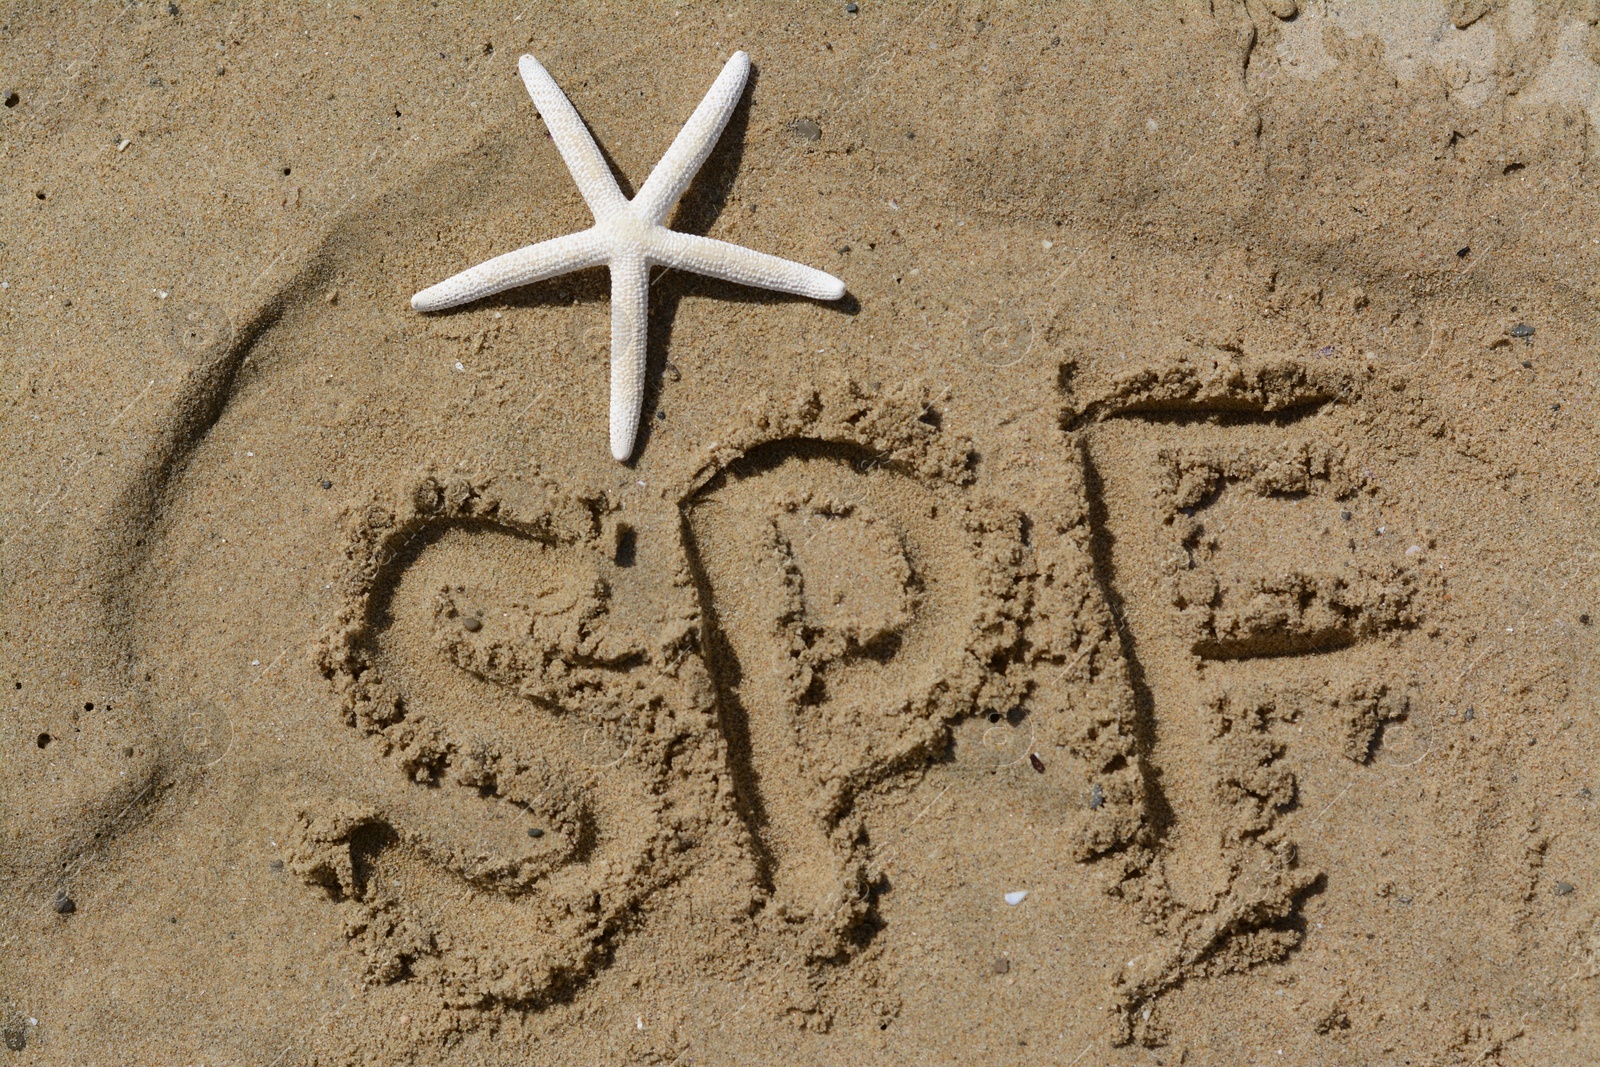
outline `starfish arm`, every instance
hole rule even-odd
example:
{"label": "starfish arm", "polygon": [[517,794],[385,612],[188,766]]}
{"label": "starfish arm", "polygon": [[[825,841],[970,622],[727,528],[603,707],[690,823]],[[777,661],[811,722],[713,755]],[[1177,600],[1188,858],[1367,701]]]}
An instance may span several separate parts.
{"label": "starfish arm", "polygon": [[651,224],[661,224],[698,172],[722,133],[743,92],[750,68],[749,56],[738,50],[728,61],[712,86],[632,201],[636,213]]}
{"label": "starfish arm", "polygon": [[718,240],[659,228],[651,231],[648,254],[652,262],[727,281],[827,301],[837,300],[845,294],[846,288],[841,280],[827,273],[795,262]]}
{"label": "starfish arm", "polygon": [[613,455],[618,461],[625,461],[632,455],[642,407],[647,350],[648,264],[642,255],[623,253],[611,260],[610,442]]}
{"label": "starfish arm", "polygon": [[425,312],[437,311],[475,301],[499,292],[584,268],[604,264],[608,258],[608,250],[592,229],[535,244],[498,256],[459,273],[419,292],[412,297],[411,304],[415,310]]}
{"label": "starfish arm", "polygon": [[577,186],[597,221],[625,207],[627,203],[590,132],[571,103],[543,66],[531,55],[523,55],[519,62],[519,71],[529,92]]}

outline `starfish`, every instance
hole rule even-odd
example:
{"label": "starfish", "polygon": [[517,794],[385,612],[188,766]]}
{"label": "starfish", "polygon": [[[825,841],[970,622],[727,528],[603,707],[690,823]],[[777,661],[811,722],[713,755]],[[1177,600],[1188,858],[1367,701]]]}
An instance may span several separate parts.
{"label": "starfish", "polygon": [[624,462],[632,455],[643,399],[646,358],[649,269],[661,265],[738,283],[831,302],[845,295],[844,283],[826,272],[726,242],[671,230],[662,224],[712,150],[742,94],[750,68],[749,55],[739,50],[729,59],[713,85],[632,200],[625,198],[579,114],[543,66],[531,55],[521,56],[518,71],[596,222],[590,229],[523,247],[470,268],[413,295],[411,306],[419,312],[437,311],[584,268],[607,264],[611,281],[610,441],[613,457]]}

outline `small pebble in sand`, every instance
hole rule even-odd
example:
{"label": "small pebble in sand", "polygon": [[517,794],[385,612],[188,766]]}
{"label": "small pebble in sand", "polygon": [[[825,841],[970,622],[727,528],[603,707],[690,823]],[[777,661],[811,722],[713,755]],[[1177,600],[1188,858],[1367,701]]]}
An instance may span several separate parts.
{"label": "small pebble in sand", "polygon": [[1589,625],[1591,620],[1589,613],[1581,613],[1578,617],[1578,621],[1583,625]]}
{"label": "small pebble in sand", "polygon": [[532,827],[527,830],[527,834],[530,838],[537,839],[542,838],[545,833],[544,829],[537,827]]}
{"label": "small pebble in sand", "polygon": [[844,9],[847,14],[855,14],[860,10],[857,4],[852,2],[846,4]]}
{"label": "small pebble in sand", "polygon": [[1035,753],[1029,753],[1029,759],[1030,763],[1035,771],[1042,774],[1046,769],[1045,764],[1041,757]]}
{"label": "small pebble in sand", "polygon": [[5,107],[10,108],[16,107],[20,101],[20,95],[14,90],[5,92],[3,101]]}
{"label": "small pebble in sand", "polygon": [[482,621],[474,617],[466,617],[462,623],[463,629],[470,633],[476,633],[482,629]]}
{"label": "small pebble in sand", "polygon": [[1004,957],[1000,957],[995,959],[992,965],[992,972],[997,975],[1002,975],[1008,973],[1010,969],[1010,961]]}
{"label": "small pebble in sand", "polygon": [[1470,253],[1470,246],[1464,246],[1456,251],[1457,258],[1465,259]]}
{"label": "small pebble in sand", "polygon": [[1533,365],[1530,360],[1521,360],[1521,366],[1526,369],[1531,369]]}
{"label": "small pebble in sand", "polygon": [[813,120],[809,118],[800,118],[789,123],[788,128],[791,134],[804,141],[813,142],[819,140],[821,135],[820,126]]}
{"label": "small pebble in sand", "polygon": [[1512,337],[1521,338],[1530,338],[1536,333],[1536,329],[1530,325],[1519,323],[1511,328],[1509,332]]}
{"label": "small pebble in sand", "polygon": [[59,891],[51,905],[57,914],[66,915],[74,913],[77,905],[65,891]]}
{"label": "small pebble in sand", "polygon": [[332,488],[333,482],[329,479],[323,479],[320,486],[325,490]]}
{"label": "small pebble in sand", "polygon": [[1462,714],[1463,721],[1472,721],[1475,717],[1475,707],[1468,706]]}
{"label": "small pebble in sand", "polygon": [[4,1028],[4,1045],[9,1051],[18,1052],[25,1050],[27,1043],[26,1033],[22,1027],[17,1025],[9,1025]]}
{"label": "small pebble in sand", "polygon": [[1027,890],[1007,892],[1004,896],[1005,903],[1011,906],[1016,906],[1025,900],[1028,895]]}
{"label": "small pebble in sand", "polygon": [[1093,809],[1098,809],[1104,805],[1104,792],[1101,784],[1097,782],[1092,784],[1089,805]]}
{"label": "small pebble in sand", "polygon": [[1571,894],[1575,888],[1572,884],[1565,881],[1557,881],[1554,885],[1553,890],[1556,896],[1565,896]]}
{"label": "small pebble in sand", "polygon": [[269,862],[269,869],[275,872],[282,871],[285,865],[283,860],[279,859],[275,859]]}

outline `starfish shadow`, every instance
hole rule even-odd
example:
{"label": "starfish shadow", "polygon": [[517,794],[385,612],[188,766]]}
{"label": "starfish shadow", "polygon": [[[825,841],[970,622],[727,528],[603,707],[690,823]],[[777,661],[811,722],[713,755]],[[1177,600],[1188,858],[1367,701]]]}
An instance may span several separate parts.
{"label": "starfish shadow", "polygon": [[[603,303],[608,302],[610,293],[609,273],[604,266],[585,269],[515,289],[463,307],[467,309],[489,306],[508,308],[531,308]],[[455,313],[455,309],[442,313],[446,315]]]}

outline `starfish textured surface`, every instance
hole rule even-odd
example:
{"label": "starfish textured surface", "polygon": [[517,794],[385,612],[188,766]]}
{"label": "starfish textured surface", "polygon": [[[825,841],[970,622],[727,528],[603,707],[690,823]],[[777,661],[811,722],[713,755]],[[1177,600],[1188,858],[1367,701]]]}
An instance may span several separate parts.
{"label": "starfish textured surface", "polygon": [[411,307],[424,312],[445,309],[583,268],[607,264],[611,279],[610,444],[615,459],[625,462],[632,454],[642,408],[646,359],[649,268],[662,265],[733,282],[821,300],[837,300],[845,294],[844,282],[826,272],[734,244],[666,229],[663,222],[710,153],[743,92],[751,65],[746,52],[736,52],[631,202],[624,197],[581,117],[542,65],[531,54],[520,57],[519,70],[531,96],[595,220],[591,229],[531,245],[496,257],[416,293]]}

